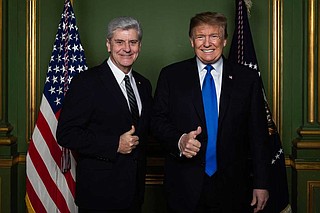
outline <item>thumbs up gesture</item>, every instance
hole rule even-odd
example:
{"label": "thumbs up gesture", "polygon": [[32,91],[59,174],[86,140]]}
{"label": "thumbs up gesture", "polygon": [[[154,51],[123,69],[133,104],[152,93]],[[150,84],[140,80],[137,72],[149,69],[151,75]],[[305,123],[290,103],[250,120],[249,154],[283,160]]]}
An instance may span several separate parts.
{"label": "thumbs up gesture", "polygon": [[192,131],[187,134],[184,134],[181,138],[179,142],[179,147],[182,154],[188,158],[192,158],[192,157],[196,156],[200,149],[201,145],[201,144],[196,138],[200,133],[201,135],[202,130],[200,126],[198,126],[196,130]]}
{"label": "thumbs up gesture", "polygon": [[132,152],[132,150],[136,148],[136,147],[139,143],[139,137],[135,135],[134,136],[135,131],[135,127],[133,125],[130,130],[124,133],[120,136],[119,143],[118,152],[122,154],[128,154]]}

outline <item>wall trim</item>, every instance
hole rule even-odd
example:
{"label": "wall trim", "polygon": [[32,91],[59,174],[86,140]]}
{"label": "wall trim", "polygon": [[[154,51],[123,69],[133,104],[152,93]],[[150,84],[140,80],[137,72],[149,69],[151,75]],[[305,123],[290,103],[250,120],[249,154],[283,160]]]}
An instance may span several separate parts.
{"label": "wall trim", "polygon": [[272,97],[273,103],[272,107],[273,113],[273,117],[274,121],[280,132],[282,132],[282,96],[283,62],[283,0],[273,0],[272,3],[272,50],[269,52],[272,52],[272,56],[271,60],[272,66]]}
{"label": "wall trim", "polygon": [[[307,122],[313,124],[315,121],[315,54],[314,56],[315,34],[316,25],[315,18],[315,14],[316,0],[310,0],[308,1],[307,14],[307,21],[308,19],[307,26],[307,99],[308,97],[307,104]],[[319,92],[318,90],[318,96],[320,93]]]}
{"label": "wall trim", "polygon": [[36,29],[37,25],[37,17],[36,11],[37,9],[36,4],[36,0],[28,0],[26,10],[27,17],[26,35],[26,80],[27,78],[26,86],[27,84],[26,93],[26,139],[25,137],[26,142],[29,142],[35,125],[36,113],[36,79],[37,71],[36,67],[37,59],[36,61],[37,54],[36,56],[37,47],[36,43],[37,39]]}
{"label": "wall trim", "polygon": [[19,160],[20,160],[24,161],[25,164],[25,158],[24,159],[20,159],[20,157],[19,156],[15,156],[15,157],[8,159],[0,159],[0,168],[9,168],[20,163]]}
{"label": "wall trim", "polygon": [[296,170],[320,170],[320,162],[310,162],[302,161],[304,162],[295,161],[291,160],[291,167]]}
{"label": "wall trim", "polygon": [[316,193],[316,190],[317,188],[319,192],[320,190],[320,181],[307,181],[307,200],[308,204],[307,207],[307,211],[308,213],[312,213],[314,212],[313,210],[313,206],[315,205],[313,201]]}
{"label": "wall trim", "polygon": [[3,65],[2,61],[3,53],[3,48],[2,44],[3,40],[3,9],[2,4],[3,4],[2,0],[0,0],[0,9],[1,13],[0,18],[0,89],[0,120],[3,120],[3,104],[2,100],[3,94],[3,78],[2,80],[3,72]]}

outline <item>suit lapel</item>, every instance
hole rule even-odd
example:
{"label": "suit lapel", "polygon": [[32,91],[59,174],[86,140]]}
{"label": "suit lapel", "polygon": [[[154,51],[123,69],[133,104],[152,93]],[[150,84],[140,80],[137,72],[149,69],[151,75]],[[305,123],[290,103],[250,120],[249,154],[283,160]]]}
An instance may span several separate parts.
{"label": "suit lapel", "polygon": [[[111,100],[116,100],[116,102],[111,104],[121,107],[123,112],[128,113],[128,116],[125,117],[131,118],[130,113],[126,98],[125,97],[122,92],[120,87],[113,74],[106,61],[101,65],[100,74],[101,78],[100,79],[103,83],[105,87],[108,91],[106,94],[113,96],[113,99]],[[106,99],[109,97],[105,97]]]}
{"label": "suit lapel", "polygon": [[[142,88],[146,85],[143,85],[141,80],[137,74],[136,75],[135,71],[132,71],[132,74],[134,78],[138,91],[141,101],[142,107],[142,112],[143,111],[144,106],[143,108],[143,106],[146,94],[144,93],[144,89]],[[141,111],[141,115],[142,113]]]}
{"label": "suit lapel", "polygon": [[188,70],[189,68],[188,73],[190,73],[190,84],[192,87],[192,102],[195,108],[195,110],[202,124],[202,126],[205,126],[206,122],[205,123],[205,118],[204,109],[202,101],[202,95],[200,82],[199,77],[198,69],[195,57],[191,65],[187,68]]}
{"label": "suit lapel", "polygon": [[140,128],[143,123],[144,116],[144,112],[146,108],[144,104],[147,102],[145,102],[146,96],[144,88],[145,85],[143,85],[141,80],[137,74],[136,75],[134,71],[132,71],[133,76],[136,84],[139,95],[141,102],[142,107],[141,112],[141,114],[139,118],[139,124],[138,122],[137,132],[139,133]]}
{"label": "suit lapel", "polygon": [[219,123],[218,125],[220,126],[222,122],[229,105],[231,94],[232,89],[233,85],[233,70],[231,66],[227,63],[225,59],[224,58],[223,64],[223,68],[222,85],[220,98],[219,115]]}

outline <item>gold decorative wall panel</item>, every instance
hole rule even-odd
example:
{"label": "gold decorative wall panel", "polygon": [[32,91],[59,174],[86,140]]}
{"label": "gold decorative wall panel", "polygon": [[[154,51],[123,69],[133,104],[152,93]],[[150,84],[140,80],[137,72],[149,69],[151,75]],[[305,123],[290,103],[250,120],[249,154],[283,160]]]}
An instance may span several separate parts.
{"label": "gold decorative wall panel", "polygon": [[[312,129],[308,129],[302,128],[297,131],[303,137],[313,136],[314,137],[320,137],[320,132],[319,128],[320,120],[320,56],[319,52],[320,48],[320,29],[317,25],[317,22],[320,21],[320,17],[319,13],[320,9],[320,3],[316,0],[308,0],[306,8],[306,17],[307,29],[305,38],[307,45],[307,52],[306,69],[307,76],[306,83],[307,87],[306,96],[307,107],[306,116],[306,124],[312,125]],[[306,142],[300,141],[296,143],[297,147],[312,148],[318,147],[318,145],[314,145],[311,143],[319,143],[315,141],[307,144],[301,144]],[[305,145],[311,145],[308,147]]]}
{"label": "gold decorative wall panel", "polygon": [[36,0],[27,0],[27,30],[26,41],[27,39],[26,46],[26,77],[27,81],[26,83],[27,87],[26,92],[27,107],[26,108],[27,112],[26,113],[27,117],[26,122],[27,120],[26,129],[26,141],[28,141],[31,137],[35,123],[36,113],[35,115],[36,104],[36,50],[37,46],[36,45],[37,36],[36,31],[36,25],[37,21],[36,16]]}
{"label": "gold decorative wall panel", "polygon": [[[307,184],[307,201],[308,199],[307,212],[310,213],[316,213],[315,208],[316,210],[316,206],[314,205],[318,205],[318,209],[319,207],[320,199],[319,194],[320,196],[320,181],[308,181]],[[317,195],[319,196],[316,196]]]}
{"label": "gold decorative wall panel", "polygon": [[[319,104],[320,100],[320,51],[319,53],[320,47],[320,27],[318,26],[317,37],[317,45],[318,43],[317,50],[318,54],[317,61],[317,65],[318,81],[318,112],[318,123],[320,123],[320,102]],[[319,16],[320,8],[320,2],[318,1],[317,13],[318,15],[315,25],[317,25],[319,25],[320,21],[320,14]]]}
{"label": "gold decorative wall panel", "polygon": [[[307,71],[308,75],[307,80],[307,87],[308,107],[307,105],[308,111],[307,122],[312,123],[316,122],[315,121],[315,71],[314,67],[315,59],[314,53],[315,37],[315,0],[309,0],[308,5],[308,39],[307,43],[308,53],[308,63],[307,61],[308,66]],[[319,92],[318,90],[318,94],[320,94]]]}
{"label": "gold decorative wall panel", "polygon": [[[2,78],[3,74],[2,65],[3,49],[2,44],[2,36],[3,32],[2,25],[3,18],[2,17],[3,13],[1,12],[0,18],[0,89],[1,87],[0,92],[0,120],[3,120],[3,109],[2,105],[3,105],[2,101],[3,93],[2,86],[3,88],[2,82],[3,82]],[[0,11],[3,11],[2,10],[2,0],[0,0]]]}
{"label": "gold decorative wall panel", "polygon": [[272,5],[272,84],[273,112],[273,116],[275,123],[280,131],[278,132],[282,132],[282,118],[281,114],[282,100],[282,83],[283,61],[283,37],[282,39],[283,34],[282,30],[283,28],[282,23],[283,25],[283,16],[282,18],[283,10],[283,0],[273,0]]}

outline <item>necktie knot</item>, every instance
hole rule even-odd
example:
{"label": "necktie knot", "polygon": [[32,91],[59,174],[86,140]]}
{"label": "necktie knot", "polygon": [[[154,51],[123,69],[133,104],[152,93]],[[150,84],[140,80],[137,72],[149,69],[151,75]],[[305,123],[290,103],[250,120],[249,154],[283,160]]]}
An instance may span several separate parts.
{"label": "necktie knot", "polygon": [[125,83],[130,83],[130,80],[128,75],[125,75],[124,79]]}
{"label": "necktie knot", "polygon": [[210,64],[207,64],[205,68],[207,71],[207,73],[210,73],[213,68],[214,67]]}

